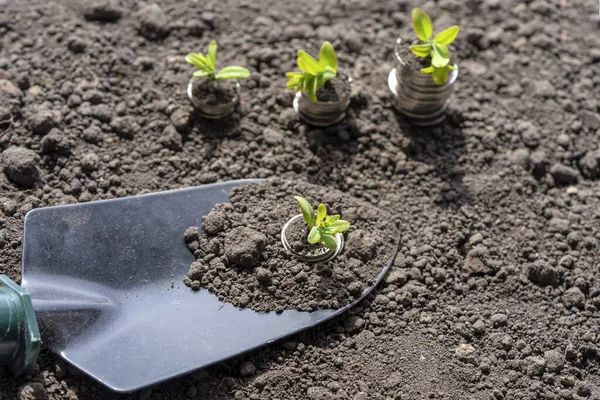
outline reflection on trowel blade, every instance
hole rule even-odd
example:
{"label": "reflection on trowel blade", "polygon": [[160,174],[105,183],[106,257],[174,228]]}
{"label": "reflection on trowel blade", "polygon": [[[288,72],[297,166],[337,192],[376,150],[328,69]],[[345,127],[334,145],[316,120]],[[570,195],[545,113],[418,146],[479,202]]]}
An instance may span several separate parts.
{"label": "reflection on trowel blade", "polygon": [[39,274],[39,283],[29,284],[23,279],[23,285],[27,287],[28,292],[31,296],[39,327],[44,335],[44,341],[50,344],[50,348],[58,352],[65,344],[74,342],[79,336],[93,325],[101,316],[105,318],[115,311],[116,304],[109,296],[111,290],[101,285],[82,281],[75,278],[63,277],[59,281],[52,275]]}

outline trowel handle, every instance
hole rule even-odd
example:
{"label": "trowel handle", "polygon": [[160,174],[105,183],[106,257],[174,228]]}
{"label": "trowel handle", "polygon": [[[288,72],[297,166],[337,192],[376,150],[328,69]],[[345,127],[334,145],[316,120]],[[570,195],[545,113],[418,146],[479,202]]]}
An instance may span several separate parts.
{"label": "trowel handle", "polygon": [[6,365],[17,376],[26,374],[35,364],[40,350],[41,340],[30,296],[6,275],[0,275],[0,365]]}

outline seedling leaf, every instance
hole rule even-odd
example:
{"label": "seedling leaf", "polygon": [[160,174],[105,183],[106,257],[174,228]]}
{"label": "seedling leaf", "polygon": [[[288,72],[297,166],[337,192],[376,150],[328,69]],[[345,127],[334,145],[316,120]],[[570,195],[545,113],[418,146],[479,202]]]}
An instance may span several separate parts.
{"label": "seedling leaf", "polygon": [[426,44],[414,45],[410,45],[410,50],[416,55],[420,57],[425,57],[429,56],[432,49],[431,44],[427,43]]}
{"label": "seedling leaf", "polygon": [[304,87],[303,89],[307,94],[309,98],[312,102],[316,102],[317,100],[316,93],[316,89],[318,86],[317,76],[308,75],[304,80]]}
{"label": "seedling leaf", "polygon": [[331,250],[335,250],[337,247],[337,243],[335,239],[332,235],[326,234],[321,234],[320,236],[321,241],[327,248]]}
{"label": "seedling leaf", "polygon": [[313,227],[315,224],[315,219],[314,212],[312,207],[308,201],[302,197],[298,196],[294,196],[294,197],[297,201],[298,202],[302,212],[304,218],[306,222],[309,227]]}
{"label": "seedling leaf", "polygon": [[442,31],[435,35],[434,40],[437,43],[444,45],[448,45],[453,42],[457,35],[459,31],[459,27],[455,25],[454,25]]}
{"label": "seedling leaf", "polygon": [[329,233],[333,234],[343,232],[349,229],[350,225],[351,224],[347,221],[343,220],[339,220],[329,224],[328,229],[329,229]]}
{"label": "seedling leaf", "polygon": [[209,45],[207,56],[207,61],[208,61],[214,70],[216,68],[217,52],[217,44],[215,40],[212,40]]}
{"label": "seedling leaf", "polygon": [[315,244],[319,242],[322,238],[322,236],[317,227],[315,226],[313,226],[309,233],[309,234],[307,239],[310,244]]}
{"label": "seedling leaf", "polygon": [[429,16],[422,10],[418,8],[412,9],[412,19],[415,31],[419,39],[423,41],[427,41],[432,36],[433,32],[433,28],[431,20]]}
{"label": "seedling leaf", "polygon": [[327,214],[326,206],[322,203],[320,203],[318,207],[317,213],[316,224],[318,225],[326,218]]}
{"label": "seedling leaf", "polygon": [[303,72],[289,72],[285,74],[289,79],[286,86],[295,90],[305,92],[311,102],[318,101],[316,93],[318,89],[331,79],[337,75],[337,58],[330,42],[324,42],[321,48],[318,60],[303,50],[298,50],[297,65]]}
{"label": "seedling leaf", "polygon": [[209,62],[206,58],[202,53],[197,53],[197,56],[206,67],[207,70],[214,70],[214,66],[211,64]]}
{"label": "seedling leaf", "polygon": [[311,101],[316,102],[317,100],[317,98],[316,93],[319,86],[319,79],[316,78],[318,77],[314,77],[311,82],[311,85],[313,85],[309,87],[310,99]]}
{"label": "seedling leaf", "polygon": [[338,214],[336,214],[327,218],[327,222],[331,224],[332,223],[340,219],[340,215]]}
{"label": "seedling leaf", "polygon": [[235,66],[230,66],[222,68],[217,74],[216,71],[217,49],[217,44],[214,40],[210,42],[206,56],[201,53],[190,53],[186,55],[185,60],[199,69],[200,70],[193,73],[193,76],[198,77],[206,76],[211,79],[236,79],[247,78],[250,74],[249,70],[243,67]]}
{"label": "seedling leaf", "polygon": [[322,79],[324,79],[324,82],[322,83],[326,83],[329,80],[337,75],[336,70],[329,66],[326,66],[325,69],[322,74]]}
{"label": "seedling leaf", "polygon": [[322,72],[322,68],[317,60],[309,54],[302,50],[298,50],[298,60],[297,60],[299,67],[302,62],[301,69],[305,72],[307,72],[313,75],[316,75]]}
{"label": "seedling leaf", "polygon": [[244,67],[236,66],[229,66],[225,67],[218,72],[216,76],[217,79],[241,79],[246,78],[250,76],[250,71]]}
{"label": "seedling leaf", "polygon": [[432,65],[437,68],[441,68],[447,65],[450,61],[450,57],[448,48],[444,45],[436,43],[434,43],[432,58]]}
{"label": "seedling leaf", "polygon": [[412,18],[416,36],[425,43],[410,46],[410,51],[419,57],[431,57],[431,65],[421,69],[421,73],[426,74],[431,74],[433,79],[436,84],[441,85],[447,82],[449,71],[457,69],[450,63],[451,59],[449,50],[447,46],[454,41],[459,32],[459,27],[454,25],[438,33],[432,37],[433,33],[433,28],[430,17],[421,9],[416,8],[412,10]]}
{"label": "seedling leaf", "polygon": [[301,79],[302,78],[295,78],[290,80],[286,83],[286,86],[289,88],[295,89],[299,86]]}
{"label": "seedling leaf", "polygon": [[328,248],[334,250],[337,246],[337,242],[334,235],[341,233],[349,229],[350,225],[348,221],[340,219],[339,213],[328,217],[326,206],[322,203],[318,205],[316,219],[312,207],[308,201],[299,196],[294,196],[300,206],[304,218],[308,225],[311,229],[306,240],[311,244],[315,244],[320,242]]}
{"label": "seedling leaf", "polygon": [[208,66],[206,65],[205,61],[202,60],[197,53],[190,53],[186,55],[185,59],[188,63],[193,65],[202,70],[208,70]]}
{"label": "seedling leaf", "polygon": [[443,85],[446,82],[448,75],[449,68],[445,67],[441,68],[435,68],[432,74],[435,83],[439,85]]}
{"label": "seedling leaf", "polygon": [[337,70],[338,64],[336,55],[332,45],[329,41],[325,41],[321,47],[319,55],[319,63],[322,69],[323,68],[329,67],[334,71],[334,77]]}

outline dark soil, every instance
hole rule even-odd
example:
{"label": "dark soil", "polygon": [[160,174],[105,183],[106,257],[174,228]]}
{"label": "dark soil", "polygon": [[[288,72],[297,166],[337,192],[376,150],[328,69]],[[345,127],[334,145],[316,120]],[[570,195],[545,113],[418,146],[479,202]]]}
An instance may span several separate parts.
{"label": "dark soil", "polygon": [[351,86],[346,77],[342,75],[338,75],[325,83],[323,86],[318,89],[316,94],[318,102],[338,102],[343,99],[347,99],[349,97],[351,90]]}
{"label": "dark soil", "polygon": [[200,103],[210,105],[221,105],[228,104],[235,100],[235,99],[238,94],[236,87],[236,81],[227,79],[223,80],[213,80],[205,79],[193,86],[193,94]]}
{"label": "dark soil", "polygon": [[[276,179],[261,183],[254,183],[232,190],[229,202],[216,205],[203,221],[203,231],[198,240],[188,241],[188,248],[194,253],[196,260],[191,267],[185,282],[195,288],[204,287],[217,294],[220,300],[259,311],[281,311],[288,309],[311,311],[324,308],[335,309],[348,304],[370,286],[393,255],[397,246],[397,230],[391,214],[336,190],[328,190],[322,187],[303,183],[293,183]],[[299,260],[284,249],[280,239],[281,229],[290,218],[301,212],[293,195],[300,195],[316,206],[322,200],[328,207],[329,215],[337,214],[351,222],[344,252],[328,262],[312,264]],[[306,230],[301,226],[298,230],[306,243]]]}
{"label": "dark soil", "polygon": [[[274,176],[326,185],[400,216],[404,241],[387,280],[349,313],[317,328],[205,370],[129,395],[114,395],[45,349],[33,376],[17,379],[0,367],[1,399],[28,398],[26,392],[45,393],[51,400],[62,399],[307,399],[598,400],[600,393],[600,148],[600,47],[598,2],[585,0],[441,0],[437,2],[359,0],[302,1],[248,0],[142,2],[134,0],[0,0],[0,152],[20,146],[38,154],[8,174],[32,187],[25,187],[0,172],[0,272],[20,281],[23,217],[32,208],[104,199],[232,179]],[[410,9],[422,6],[439,29],[456,23],[462,28],[454,45],[460,71],[446,124],[430,129],[411,128],[394,112],[385,79],[396,63],[393,53],[396,37],[412,37]],[[315,55],[324,40],[333,42],[341,68],[353,77],[351,103],[341,124],[323,129],[302,124],[292,108],[293,93],[285,87],[285,72],[294,70],[297,48]],[[242,105],[227,121],[196,121],[185,90],[192,71],[183,55],[206,47],[213,38],[220,43],[219,65],[247,65],[253,76],[242,81]]]}

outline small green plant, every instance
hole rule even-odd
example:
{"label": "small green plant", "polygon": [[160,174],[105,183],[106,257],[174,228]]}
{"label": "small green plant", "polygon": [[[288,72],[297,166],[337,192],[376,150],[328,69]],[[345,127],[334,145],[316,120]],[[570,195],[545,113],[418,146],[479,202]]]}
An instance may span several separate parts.
{"label": "small green plant", "polygon": [[416,8],[412,10],[412,17],[414,28],[418,38],[425,43],[410,46],[410,50],[416,55],[423,58],[427,57],[431,57],[431,65],[425,68],[421,69],[421,73],[431,74],[436,84],[443,85],[447,80],[450,71],[456,69],[450,62],[450,53],[447,46],[454,41],[459,31],[459,27],[455,25],[444,30],[432,37],[433,33],[433,26],[430,18],[422,9]]}
{"label": "small green plant", "polygon": [[338,245],[333,235],[349,230],[350,224],[347,220],[341,220],[339,213],[328,217],[326,207],[323,203],[319,204],[316,216],[311,205],[307,200],[299,196],[294,196],[300,206],[304,218],[307,224],[311,229],[308,235],[307,239],[310,244],[315,244],[320,242],[329,249],[335,250]]}
{"label": "small green plant", "polygon": [[217,44],[214,40],[210,42],[207,54],[205,56],[201,53],[188,53],[185,60],[199,69],[192,74],[196,77],[203,77],[205,76],[212,80],[225,79],[240,79],[250,77],[250,71],[244,67],[238,66],[227,66],[216,72],[217,50]]}
{"label": "small green plant", "polygon": [[317,102],[316,91],[328,81],[336,76],[338,64],[336,55],[333,47],[330,42],[326,41],[321,47],[318,60],[303,50],[298,51],[297,65],[303,72],[289,72],[286,74],[289,79],[286,86],[293,89],[297,92],[300,91],[306,92],[311,102]]}

